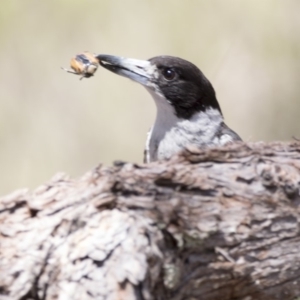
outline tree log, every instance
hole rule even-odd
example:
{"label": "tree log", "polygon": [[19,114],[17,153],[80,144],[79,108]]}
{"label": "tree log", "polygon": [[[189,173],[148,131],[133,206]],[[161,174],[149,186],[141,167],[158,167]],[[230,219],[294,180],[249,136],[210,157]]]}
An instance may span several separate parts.
{"label": "tree log", "polygon": [[55,299],[167,300],[199,299],[212,300],[236,300],[297,299],[300,295],[300,142],[288,143],[271,143],[235,144],[227,147],[202,150],[191,147],[168,161],[148,164],[134,164],[117,162],[111,167],[98,166],[79,179],[71,179],[62,173],[34,191],[20,190],[0,199],[0,300]]}

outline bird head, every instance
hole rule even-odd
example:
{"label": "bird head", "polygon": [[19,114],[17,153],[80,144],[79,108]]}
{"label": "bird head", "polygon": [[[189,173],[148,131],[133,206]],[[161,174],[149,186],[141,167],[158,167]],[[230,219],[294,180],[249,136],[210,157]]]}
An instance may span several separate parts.
{"label": "bird head", "polygon": [[169,110],[170,114],[174,114],[178,119],[190,119],[195,113],[204,112],[209,109],[214,109],[222,113],[216,97],[215,92],[210,82],[196,66],[190,62],[177,57],[167,56],[157,56],[147,60],[140,60],[109,55],[97,55],[96,57],[99,61],[101,66],[117,74],[128,78],[145,86],[153,97],[158,107],[164,107],[165,110]]}

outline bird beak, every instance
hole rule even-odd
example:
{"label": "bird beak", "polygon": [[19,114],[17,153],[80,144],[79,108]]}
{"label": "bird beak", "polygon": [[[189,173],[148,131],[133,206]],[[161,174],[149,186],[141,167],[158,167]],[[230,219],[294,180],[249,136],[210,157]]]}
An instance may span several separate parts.
{"label": "bird beak", "polygon": [[98,59],[101,66],[119,75],[126,77],[143,85],[146,86],[150,83],[153,72],[153,67],[149,61],[145,60],[140,60],[134,59],[115,56],[109,55],[97,55],[96,58]]}

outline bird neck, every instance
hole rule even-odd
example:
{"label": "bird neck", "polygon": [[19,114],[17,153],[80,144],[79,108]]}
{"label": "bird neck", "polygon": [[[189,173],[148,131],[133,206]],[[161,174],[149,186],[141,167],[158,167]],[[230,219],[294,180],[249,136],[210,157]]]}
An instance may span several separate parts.
{"label": "bird neck", "polygon": [[[223,118],[221,113],[218,109],[212,108],[208,108],[204,111],[196,112],[191,118],[187,119],[178,118],[172,105],[166,101],[164,97],[150,90],[149,91],[155,102],[157,109],[157,113],[155,122],[148,136],[146,148],[150,155],[149,160],[152,161],[158,159],[159,154],[158,152],[163,143],[168,148],[167,144],[172,145],[177,151],[182,145],[195,144],[195,137],[197,137],[197,144],[199,145],[209,144],[213,139],[223,122]],[[170,148],[169,152],[173,152]]]}
{"label": "bird neck", "polygon": [[150,89],[148,89],[148,90],[152,97],[156,105],[157,110],[155,122],[152,129],[152,134],[155,132],[156,137],[160,139],[164,136],[167,131],[176,126],[181,119],[176,116],[175,111],[172,105],[169,103],[167,101],[163,96],[154,91]]}

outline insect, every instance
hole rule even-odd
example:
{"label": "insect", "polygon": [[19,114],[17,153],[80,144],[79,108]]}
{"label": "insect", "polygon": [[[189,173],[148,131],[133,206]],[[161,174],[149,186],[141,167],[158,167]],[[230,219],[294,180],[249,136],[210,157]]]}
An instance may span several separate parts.
{"label": "insect", "polygon": [[84,52],[82,53],[77,55],[71,59],[70,64],[71,69],[67,69],[62,67],[62,69],[70,73],[78,75],[81,75],[80,80],[83,78],[88,78],[94,75],[94,74],[97,70],[98,69],[99,61],[94,55],[88,52]]}

